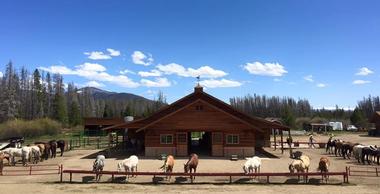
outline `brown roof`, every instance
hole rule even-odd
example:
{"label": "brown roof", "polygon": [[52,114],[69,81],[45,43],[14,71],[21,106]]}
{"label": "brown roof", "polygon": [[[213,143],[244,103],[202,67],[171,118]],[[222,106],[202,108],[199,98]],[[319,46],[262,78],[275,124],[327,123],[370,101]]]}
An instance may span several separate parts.
{"label": "brown roof", "polygon": [[88,118],[83,118],[85,127],[86,126],[93,125],[101,125],[106,126],[115,125],[119,124],[124,123],[124,119],[122,118],[103,118],[87,117]]}
{"label": "brown roof", "polygon": [[130,128],[143,129],[157,122],[162,119],[175,113],[182,109],[186,106],[200,100],[207,103],[216,108],[230,115],[236,119],[251,126],[255,129],[262,131],[262,129],[270,129],[274,128],[279,129],[289,129],[289,127],[269,121],[257,117],[253,117],[233,108],[232,106],[204,92],[199,88],[195,88],[194,92],[182,98],[171,104],[160,109],[152,115],[146,118],[133,121],[129,123],[122,123],[108,127],[102,129],[107,130],[118,128]]}
{"label": "brown roof", "polygon": [[380,121],[380,111],[376,111],[373,115],[371,119],[370,120],[371,123],[377,123],[375,122]]}

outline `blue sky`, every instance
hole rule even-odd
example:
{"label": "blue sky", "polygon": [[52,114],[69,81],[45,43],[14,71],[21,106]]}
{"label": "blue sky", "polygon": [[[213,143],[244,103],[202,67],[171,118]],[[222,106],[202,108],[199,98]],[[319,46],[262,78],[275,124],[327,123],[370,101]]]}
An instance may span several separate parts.
{"label": "blue sky", "polygon": [[112,91],[133,93],[153,98],[159,90],[163,91],[170,103],[193,91],[197,75],[201,75],[201,82],[206,88],[207,92],[226,101],[231,97],[255,93],[260,94],[286,96],[309,99],[313,107],[354,107],[357,101],[368,95],[380,95],[380,1],[374,1],[303,0],[293,1],[224,1],[220,0],[210,1],[172,1],[168,0],[134,1],[80,1],[76,0],[54,1],[0,1],[0,62],[3,72],[8,61],[12,60],[17,68],[24,66],[63,74],[65,82],[73,82],[80,86],[89,85]]}

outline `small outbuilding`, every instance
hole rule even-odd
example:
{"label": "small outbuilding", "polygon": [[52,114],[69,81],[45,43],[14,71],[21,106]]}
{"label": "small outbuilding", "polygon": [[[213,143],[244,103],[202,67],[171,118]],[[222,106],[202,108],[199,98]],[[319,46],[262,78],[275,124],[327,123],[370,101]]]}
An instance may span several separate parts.
{"label": "small outbuilding", "polygon": [[266,146],[270,146],[270,135],[274,129],[289,131],[289,127],[260,118],[251,116],[233,108],[232,106],[204,92],[202,86],[195,86],[194,92],[159,110],[155,113],[148,117],[127,123],[123,122],[119,124],[104,128],[102,130],[113,131],[119,129],[127,132],[128,138],[143,145],[145,156],[158,156],[162,154],[170,154],[178,156],[187,156],[191,153],[219,157],[229,157],[236,154],[240,157],[254,156],[256,149]]}

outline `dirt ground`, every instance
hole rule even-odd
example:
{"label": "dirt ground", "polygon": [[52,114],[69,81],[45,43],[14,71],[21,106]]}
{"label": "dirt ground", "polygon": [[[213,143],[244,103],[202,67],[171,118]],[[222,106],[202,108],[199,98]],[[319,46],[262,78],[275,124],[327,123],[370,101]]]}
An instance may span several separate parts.
{"label": "dirt ground", "polygon": [[[172,177],[171,184],[159,177],[154,180],[163,184],[152,184],[152,177],[145,177],[141,176],[130,179],[129,183],[125,183],[125,177],[116,177],[117,183],[110,183],[110,176],[104,175],[101,180],[101,183],[93,183],[93,176],[83,175],[74,175],[73,178],[74,183],[58,183],[59,179],[59,174],[53,175],[13,176],[0,176],[0,193],[7,191],[14,193],[106,193],[149,193],[153,192],[160,193],[191,193],[195,192],[202,193],[269,193],[273,192],[326,193],[373,193],[380,194],[380,177],[349,176],[349,184],[342,184],[342,176],[330,177],[329,184],[320,183],[319,177],[310,177],[310,184],[297,183],[297,177],[275,177],[271,178],[272,184],[265,184],[265,177],[255,180],[232,178],[236,184],[228,184],[229,177],[197,177],[194,184],[188,184],[191,182],[185,177]],[[76,150],[65,153],[65,157],[59,157],[43,162],[43,164],[63,164],[64,169],[84,169],[91,170],[93,159],[100,150]],[[242,166],[245,160],[231,161],[226,159],[205,157],[200,156],[200,161],[197,172],[242,172]],[[344,171],[346,166],[358,166],[355,160],[345,160],[339,157],[327,155],[323,149],[310,149],[300,148],[299,150],[310,156],[312,161],[310,171],[315,172],[317,167],[319,158],[323,155],[329,156],[331,160],[331,166],[330,171]],[[265,150],[271,153],[274,157],[263,157],[261,172],[287,172],[290,161],[289,154],[287,150],[282,155],[280,150],[274,151],[272,147]],[[380,138],[368,137],[361,134],[343,134],[336,137],[347,141],[358,142],[366,144],[380,144]],[[159,171],[159,167],[163,164],[163,161],[152,158],[148,158],[140,157],[139,166],[139,171]],[[105,166],[105,170],[116,170],[117,163],[128,156],[119,156],[107,158]],[[183,172],[183,164],[187,158],[176,158],[176,162],[174,168],[174,172]],[[328,136],[314,136],[318,142],[327,142]],[[308,136],[293,136],[294,141],[303,141],[307,140]],[[5,174],[8,169],[17,169],[13,167],[5,167]],[[65,175],[64,180],[69,181],[69,176]]]}

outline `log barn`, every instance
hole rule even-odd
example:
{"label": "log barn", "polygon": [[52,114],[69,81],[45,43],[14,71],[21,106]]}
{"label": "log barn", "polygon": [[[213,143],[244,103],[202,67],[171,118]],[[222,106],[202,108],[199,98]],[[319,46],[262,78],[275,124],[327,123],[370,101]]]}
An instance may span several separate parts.
{"label": "log barn", "polygon": [[139,142],[144,146],[145,156],[158,156],[162,154],[170,154],[178,156],[187,156],[191,153],[194,153],[216,157],[228,157],[232,155],[237,155],[240,157],[247,157],[255,155],[255,150],[266,146],[270,146],[270,135],[273,129],[282,130],[288,130],[290,129],[286,126],[260,118],[250,116],[234,108],[228,104],[204,92],[202,87],[198,85],[194,88],[194,92],[180,99],[173,103],[162,108],[155,113],[148,117],[127,123],[122,123],[112,126],[104,128],[104,130],[111,131],[118,129],[125,129],[127,136]]}

